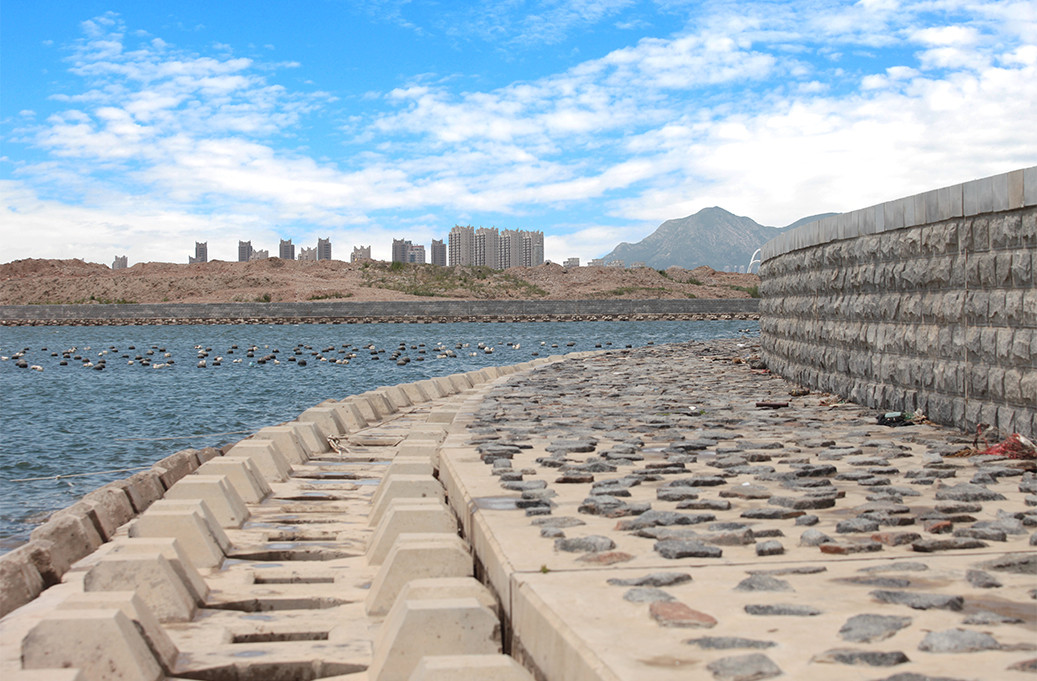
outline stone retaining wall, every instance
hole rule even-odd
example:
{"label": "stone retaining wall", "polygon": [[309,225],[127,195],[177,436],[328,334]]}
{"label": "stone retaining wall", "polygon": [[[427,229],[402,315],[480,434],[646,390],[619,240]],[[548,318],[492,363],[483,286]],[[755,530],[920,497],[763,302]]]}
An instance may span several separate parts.
{"label": "stone retaining wall", "polygon": [[760,318],[764,356],[771,370],[812,389],[836,393],[858,403],[884,410],[922,411],[935,422],[970,429],[986,422],[1005,432],[1037,433],[1037,166],[885,203],[811,223],[772,240],[762,249]]}
{"label": "stone retaining wall", "polygon": [[460,300],[361,302],[324,301],[289,303],[149,304],[99,305],[0,305],[0,325],[51,324],[185,324],[238,323],[328,323],[514,321],[596,321],[617,320],[754,318],[758,310],[758,299],[677,299],[625,300]]}

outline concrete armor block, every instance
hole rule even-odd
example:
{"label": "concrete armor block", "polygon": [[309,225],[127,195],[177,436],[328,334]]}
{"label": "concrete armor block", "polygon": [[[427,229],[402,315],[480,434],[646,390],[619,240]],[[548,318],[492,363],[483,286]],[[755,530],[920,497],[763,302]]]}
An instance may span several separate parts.
{"label": "concrete armor block", "polygon": [[413,580],[432,578],[447,578],[470,577],[473,573],[473,560],[468,547],[456,534],[426,533],[404,533],[399,535],[374,580],[365,603],[365,609],[369,615],[377,616],[386,614],[393,605],[406,585]]}
{"label": "concrete armor block", "polygon": [[84,579],[84,588],[86,592],[103,591],[134,591],[161,622],[188,621],[194,616],[196,605],[195,597],[171,564],[161,553],[155,552],[109,554],[104,557],[88,571]]}
{"label": "concrete armor block", "polygon": [[439,655],[482,654],[499,654],[501,650],[500,639],[500,623],[496,616],[474,598],[453,599],[399,600],[387,617],[374,643],[374,655],[368,672],[371,681],[407,681],[423,657]]}
{"label": "concrete armor block", "polygon": [[163,677],[163,671],[144,638],[131,619],[117,608],[90,610],[59,610],[45,615],[22,640],[22,664],[25,669],[47,669],[78,668],[84,678],[90,681],[157,681]]}
{"label": "concrete armor block", "polygon": [[238,528],[249,516],[249,512],[243,500],[224,475],[192,475],[183,479],[167,491],[166,499],[195,500],[203,500],[221,527],[228,528]]}

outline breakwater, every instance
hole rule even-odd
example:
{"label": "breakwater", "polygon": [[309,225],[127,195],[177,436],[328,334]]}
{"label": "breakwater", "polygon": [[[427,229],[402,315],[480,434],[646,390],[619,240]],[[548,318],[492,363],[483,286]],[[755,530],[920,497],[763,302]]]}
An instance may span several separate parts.
{"label": "breakwater", "polygon": [[0,325],[107,325],[130,324],[295,323],[412,323],[563,321],[614,321],[755,319],[758,311],[759,299],[665,299],[643,300],[611,299],[607,300],[460,300],[351,302],[339,301],[192,304],[188,303],[68,305],[0,305]]}
{"label": "breakwater", "polygon": [[872,410],[811,395],[789,396],[793,384],[752,366],[757,345],[734,340],[557,356],[368,391],[308,408],[293,421],[266,427],[222,450],[185,450],[156,465],[143,480],[111,486],[56,517],[31,546],[0,559],[5,599],[40,586],[48,565],[70,559],[68,536],[84,536],[95,548],[66,569],[58,583],[0,620],[0,672],[7,678],[113,678],[237,681],[358,677],[374,681],[450,679],[479,668],[485,677],[545,681],[791,678],[815,681],[864,670],[868,678],[1025,679],[1034,667],[1032,588],[1036,518],[1031,509],[1037,490],[1032,461],[954,456],[966,439],[954,430],[928,425],[894,429],[876,425]]}
{"label": "breakwater", "polygon": [[804,225],[769,242],[762,250],[760,324],[765,357],[769,367],[801,385],[842,395],[859,403],[886,410],[921,411],[934,421],[972,430],[984,422],[1004,433],[1037,435],[1037,166],[880,204]]}

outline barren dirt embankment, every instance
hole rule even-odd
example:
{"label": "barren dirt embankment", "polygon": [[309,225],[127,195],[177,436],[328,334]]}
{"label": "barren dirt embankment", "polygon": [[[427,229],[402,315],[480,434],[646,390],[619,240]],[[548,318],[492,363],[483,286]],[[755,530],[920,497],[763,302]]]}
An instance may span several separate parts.
{"label": "barren dirt embankment", "polygon": [[0,265],[0,304],[196,303],[249,302],[294,302],[335,299],[358,301],[418,300],[431,297],[467,300],[530,299],[559,300],[608,299],[745,298],[753,296],[760,279],[756,275],[718,272],[704,266],[690,271],[674,267],[667,270],[586,267],[567,269],[553,264],[500,271],[482,267],[441,267],[379,262],[348,263],[340,261],[288,261],[272,258],[245,263],[216,261],[198,264],[142,263],[116,271],[105,265],[75,260],[26,259]]}

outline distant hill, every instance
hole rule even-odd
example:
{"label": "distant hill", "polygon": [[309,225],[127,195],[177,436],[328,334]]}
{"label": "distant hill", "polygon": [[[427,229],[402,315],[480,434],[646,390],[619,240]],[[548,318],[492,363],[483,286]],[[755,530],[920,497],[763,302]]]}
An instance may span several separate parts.
{"label": "distant hill", "polygon": [[[719,207],[711,207],[685,218],[669,220],[663,223],[650,235],[638,243],[621,243],[603,258],[606,262],[619,259],[629,266],[640,261],[654,269],[664,269],[675,265],[689,270],[701,266],[708,266],[718,270],[747,266],[754,251],[779,233],[779,228],[764,226],[747,217],[737,216]],[[802,218],[783,229],[792,228],[831,214],[824,214]]]}

